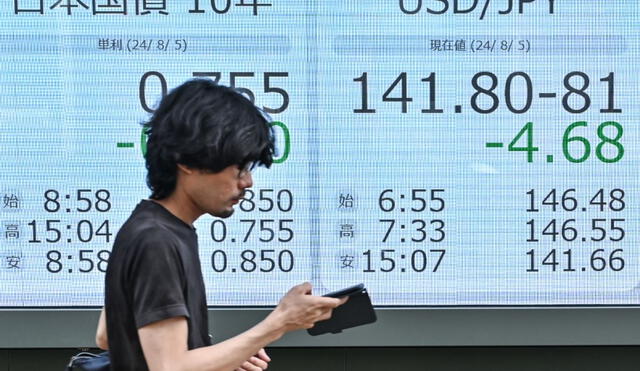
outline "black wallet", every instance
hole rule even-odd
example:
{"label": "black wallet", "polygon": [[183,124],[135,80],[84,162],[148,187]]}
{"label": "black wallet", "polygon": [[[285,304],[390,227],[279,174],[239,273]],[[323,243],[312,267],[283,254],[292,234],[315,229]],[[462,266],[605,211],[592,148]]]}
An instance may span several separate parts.
{"label": "black wallet", "polygon": [[324,295],[324,296],[338,298],[348,296],[349,298],[346,303],[334,309],[331,318],[327,320],[317,322],[314,327],[307,330],[309,334],[314,336],[326,333],[339,333],[345,329],[375,322],[377,318],[367,291],[362,283],[357,285]]}

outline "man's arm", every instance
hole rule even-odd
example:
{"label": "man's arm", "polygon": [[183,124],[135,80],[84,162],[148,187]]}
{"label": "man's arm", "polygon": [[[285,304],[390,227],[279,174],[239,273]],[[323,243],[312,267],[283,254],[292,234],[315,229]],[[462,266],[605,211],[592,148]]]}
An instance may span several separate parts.
{"label": "man's arm", "polygon": [[[152,323],[139,329],[138,333],[145,357],[150,371],[187,371],[192,370],[215,371],[226,371],[247,367],[246,363],[264,347],[282,336],[287,332],[304,328],[311,328],[315,322],[330,318],[333,309],[345,302],[346,298],[340,299],[311,296],[311,284],[307,283],[293,287],[276,308],[266,319],[247,331],[223,342],[211,346],[187,350],[188,325],[185,317],[176,317]],[[250,371],[263,369],[253,365]]]}
{"label": "man's arm", "polygon": [[106,309],[102,308],[97,328],[95,341],[99,349],[108,350],[108,341],[106,323],[106,317],[105,310]]}

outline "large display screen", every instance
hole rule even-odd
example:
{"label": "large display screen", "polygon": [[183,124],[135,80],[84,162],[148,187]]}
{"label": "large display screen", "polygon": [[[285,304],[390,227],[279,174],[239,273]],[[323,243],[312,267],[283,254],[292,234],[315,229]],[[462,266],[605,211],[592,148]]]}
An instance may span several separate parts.
{"label": "large display screen", "polygon": [[195,223],[209,306],[272,306],[294,284],[310,280],[319,294],[363,281],[377,306],[525,306],[640,305],[639,161],[640,13],[638,1],[528,0],[15,0],[0,6],[0,307],[82,307],[103,305],[104,276],[115,235],[137,203],[148,196],[144,165],[145,139],[141,127],[164,93],[194,76],[236,87],[271,116],[278,143],[276,165],[254,172],[254,186],[229,219],[204,216]]}

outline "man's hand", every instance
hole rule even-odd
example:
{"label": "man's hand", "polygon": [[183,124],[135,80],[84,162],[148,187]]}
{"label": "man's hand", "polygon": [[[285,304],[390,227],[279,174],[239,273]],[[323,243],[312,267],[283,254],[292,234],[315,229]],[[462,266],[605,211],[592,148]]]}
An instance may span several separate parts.
{"label": "man's hand", "polygon": [[257,354],[245,362],[243,364],[240,368],[235,369],[234,371],[262,371],[268,368],[268,364],[271,360],[264,349],[261,349]]}
{"label": "man's hand", "polygon": [[333,309],[345,303],[348,298],[332,298],[316,296],[311,295],[312,287],[310,283],[304,283],[291,288],[289,291],[280,301],[278,305],[273,312],[269,315],[268,320],[276,321],[283,328],[285,332],[301,329],[308,329],[314,326],[315,322],[330,319]]}

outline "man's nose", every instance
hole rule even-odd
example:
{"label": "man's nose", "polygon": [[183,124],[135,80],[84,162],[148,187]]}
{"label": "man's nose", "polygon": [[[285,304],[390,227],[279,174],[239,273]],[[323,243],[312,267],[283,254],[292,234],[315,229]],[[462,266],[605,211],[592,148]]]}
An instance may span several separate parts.
{"label": "man's nose", "polygon": [[240,187],[244,189],[245,188],[249,188],[253,186],[253,181],[251,172],[247,172],[241,179],[241,183]]}

